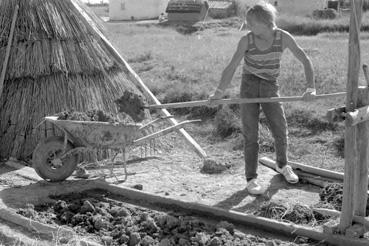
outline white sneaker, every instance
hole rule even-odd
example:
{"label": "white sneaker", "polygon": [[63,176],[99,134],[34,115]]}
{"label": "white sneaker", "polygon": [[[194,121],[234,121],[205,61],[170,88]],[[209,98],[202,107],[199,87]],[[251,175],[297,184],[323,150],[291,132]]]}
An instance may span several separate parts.
{"label": "white sneaker", "polygon": [[288,182],[292,184],[298,183],[299,179],[298,177],[293,171],[292,167],[289,165],[287,165],[282,168],[276,167],[277,172],[281,173],[285,178],[287,182]]}
{"label": "white sneaker", "polygon": [[257,182],[256,178],[253,179],[247,182],[247,184],[246,188],[249,193],[255,195],[263,194],[264,192],[264,190],[262,188]]}

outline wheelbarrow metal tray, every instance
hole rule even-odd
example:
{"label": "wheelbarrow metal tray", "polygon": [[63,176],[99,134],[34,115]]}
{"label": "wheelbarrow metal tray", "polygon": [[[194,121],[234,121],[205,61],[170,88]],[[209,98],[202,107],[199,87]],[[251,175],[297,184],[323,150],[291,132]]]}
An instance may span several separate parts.
{"label": "wheelbarrow metal tray", "polygon": [[92,121],[85,121],[63,120],[58,120],[57,117],[53,117],[47,116],[45,120],[55,125],[66,133],[76,147],[87,147],[103,149],[120,149],[133,144],[133,142],[139,135],[139,128],[143,125],[139,124],[115,123]]}

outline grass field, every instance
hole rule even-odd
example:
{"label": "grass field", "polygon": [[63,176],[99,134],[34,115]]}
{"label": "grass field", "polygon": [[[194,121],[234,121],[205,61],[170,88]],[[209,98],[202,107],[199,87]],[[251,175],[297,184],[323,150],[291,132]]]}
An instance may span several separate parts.
{"label": "grass field", "polygon": [[[172,27],[162,27],[155,25],[140,25],[132,23],[123,22],[119,23],[106,23],[107,34],[117,49],[130,64],[161,102],[173,102],[206,99],[218,84],[222,71],[231,58],[240,38],[245,32],[237,29],[224,27],[220,25],[212,28],[201,28],[196,32],[186,35],[182,34]],[[290,148],[289,153],[290,159],[333,170],[343,171],[343,144],[344,128],[343,124],[330,124],[324,119],[327,109],[345,105],[345,98],[336,98],[308,103],[298,102],[284,104],[289,125]],[[345,91],[346,87],[348,60],[348,33],[322,33],[315,36],[296,36],[296,40],[311,58],[314,66],[317,90],[318,94],[338,92]],[[200,127],[191,129],[192,135],[205,137],[210,141],[228,141],[234,150],[241,150],[242,142],[238,112],[238,105],[216,109],[210,108],[188,108],[174,111],[175,115],[185,117],[201,117],[206,122]],[[304,70],[301,64],[288,51],[283,55],[281,73],[279,80],[281,96],[297,96],[303,93],[305,86]],[[262,127],[260,134],[261,149],[267,152],[273,151],[272,137],[267,128]],[[227,97],[238,97],[241,74],[241,69],[238,69],[227,92]],[[362,62],[369,62],[369,33],[363,33],[361,40]],[[364,78],[361,71],[360,82],[364,86]],[[263,127],[265,121],[262,117],[261,121]]]}
{"label": "grass field", "polygon": [[[183,35],[168,27],[164,28],[153,26],[141,26],[124,23],[107,23],[107,29],[110,38],[118,49],[157,96],[163,100],[168,93],[190,93],[195,97],[207,96],[216,86],[219,81],[222,70],[226,66],[233,54],[240,37],[245,34],[234,29],[221,28],[209,29],[189,35]],[[297,41],[311,58],[314,66],[318,94],[345,91],[348,54],[348,34],[334,33],[328,33],[315,36],[296,36]],[[279,80],[281,88],[281,94],[286,96],[299,95],[303,92],[305,81],[303,67],[288,51],[283,55],[281,74]],[[328,108],[344,102],[343,100],[333,100],[321,101],[308,105],[309,110],[320,112]],[[368,33],[364,33],[361,44],[363,62],[369,62],[369,46]],[[239,68],[233,79],[232,86],[228,92],[232,96],[237,96],[241,73]],[[363,74],[360,74],[360,81],[364,83]]]}

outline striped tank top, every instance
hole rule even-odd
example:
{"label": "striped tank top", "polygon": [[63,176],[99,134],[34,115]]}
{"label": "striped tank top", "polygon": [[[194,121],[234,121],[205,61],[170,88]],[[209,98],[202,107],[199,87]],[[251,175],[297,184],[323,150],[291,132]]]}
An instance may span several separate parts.
{"label": "striped tank top", "polygon": [[245,53],[244,58],[243,74],[252,74],[257,76],[263,79],[271,81],[275,81],[279,75],[280,71],[280,62],[283,50],[282,43],[282,34],[280,29],[275,29],[274,35],[274,39],[272,44],[269,49],[264,50],[260,50],[256,47],[254,34],[251,32],[247,34],[248,40],[248,49]]}

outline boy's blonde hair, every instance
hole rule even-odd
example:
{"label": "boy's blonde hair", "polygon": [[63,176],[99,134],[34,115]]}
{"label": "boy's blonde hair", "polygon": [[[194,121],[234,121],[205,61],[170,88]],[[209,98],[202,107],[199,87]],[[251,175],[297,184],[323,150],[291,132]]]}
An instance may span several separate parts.
{"label": "boy's blonde hair", "polygon": [[253,17],[257,20],[266,24],[272,27],[276,27],[276,21],[277,11],[275,7],[271,4],[267,2],[259,2],[252,7],[247,10],[246,15],[246,20],[251,17]]}

